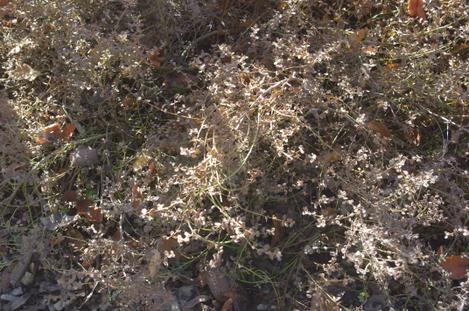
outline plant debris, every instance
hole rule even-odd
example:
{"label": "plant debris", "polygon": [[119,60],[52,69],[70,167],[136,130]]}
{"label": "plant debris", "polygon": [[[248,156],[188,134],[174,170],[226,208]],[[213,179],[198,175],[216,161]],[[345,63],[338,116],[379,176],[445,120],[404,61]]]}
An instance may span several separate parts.
{"label": "plant debris", "polygon": [[469,271],[469,257],[455,256],[448,256],[441,264],[441,266],[450,274],[450,278],[454,280],[457,280],[466,278],[467,274]]}
{"label": "plant debris", "polygon": [[0,310],[291,310],[460,310],[467,309],[468,182],[467,61],[467,1],[385,1],[253,0],[225,1],[176,0],[0,1]]}

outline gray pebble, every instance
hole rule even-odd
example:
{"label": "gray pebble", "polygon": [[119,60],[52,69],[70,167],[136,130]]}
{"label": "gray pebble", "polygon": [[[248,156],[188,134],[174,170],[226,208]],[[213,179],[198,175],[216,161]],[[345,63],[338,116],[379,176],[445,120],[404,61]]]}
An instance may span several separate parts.
{"label": "gray pebble", "polygon": [[83,167],[92,166],[98,162],[99,160],[98,155],[96,149],[94,149],[90,147],[84,146],[82,146],[77,148],[71,155],[71,165],[74,167]]}
{"label": "gray pebble", "polygon": [[26,286],[27,286],[31,285],[34,281],[34,275],[30,272],[26,271],[24,275],[21,280],[21,283]]}
{"label": "gray pebble", "polygon": [[23,291],[22,287],[18,287],[14,289],[13,289],[10,294],[15,296],[19,296],[23,295],[24,292]]}

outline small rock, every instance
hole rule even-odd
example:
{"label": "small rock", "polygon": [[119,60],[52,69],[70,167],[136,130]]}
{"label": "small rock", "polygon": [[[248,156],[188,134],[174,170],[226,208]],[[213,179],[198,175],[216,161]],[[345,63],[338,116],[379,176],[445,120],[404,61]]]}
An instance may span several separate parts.
{"label": "small rock", "polygon": [[[59,300],[59,301],[52,305],[53,310],[61,311],[62,310],[65,308],[65,303],[61,300]],[[49,308],[51,308],[50,306]]]}
{"label": "small rock", "polygon": [[169,307],[170,309],[168,310],[173,311],[181,311],[181,310],[177,302],[173,302]]}
{"label": "small rock", "polygon": [[183,286],[177,289],[177,297],[179,301],[182,304],[190,300],[197,295],[196,289],[195,286],[187,285],[189,286]]}
{"label": "small rock", "polygon": [[31,273],[27,271],[23,276],[21,280],[21,283],[26,286],[27,286],[31,285],[34,281],[34,275]]}
{"label": "small rock", "polygon": [[94,149],[90,147],[80,146],[82,147],[78,147],[76,151],[74,151],[71,155],[71,165],[75,167],[83,167],[92,166],[97,163],[99,159],[98,156],[96,149]]}
{"label": "small rock", "polygon": [[14,289],[13,289],[10,294],[15,296],[19,296],[23,295],[24,292],[23,291],[22,287],[18,287]]}
{"label": "small rock", "polygon": [[31,294],[26,294],[19,297],[14,301],[12,301],[10,305],[8,310],[12,310],[12,311],[20,309],[27,301],[31,296]]}
{"label": "small rock", "polygon": [[377,311],[384,310],[387,306],[387,304],[386,299],[384,295],[372,295],[365,303],[363,307],[363,310],[368,311]]}
{"label": "small rock", "polygon": [[13,295],[9,294],[3,294],[1,295],[0,296],[0,300],[7,301],[13,301],[17,299],[17,297]]}

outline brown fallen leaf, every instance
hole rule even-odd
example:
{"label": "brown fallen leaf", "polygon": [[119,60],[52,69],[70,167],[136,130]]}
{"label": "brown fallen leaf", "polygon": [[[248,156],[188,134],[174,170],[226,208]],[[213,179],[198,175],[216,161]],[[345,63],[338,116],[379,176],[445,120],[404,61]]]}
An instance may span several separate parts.
{"label": "brown fallen leaf", "polygon": [[151,250],[151,255],[150,260],[148,264],[148,273],[150,278],[153,279],[155,278],[160,269],[162,265],[163,260],[162,260],[160,251],[158,250]]}
{"label": "brown fallen leaf", "polygon": [[363,51],[365,55],[369,56],[373,56],[377,54],[378,52],[378,47],[374,46],[366,46],[362,48],[362,52]]}
{"label": "brown fallen leaf", "polygon": [[69,191],[65,191],[62,197],[62,200],[65,202],[76,202],[79,198],[78,193],[76,191],[68,190]]}
{"label": "brown fallen leaf", "polygon": [[112,240],[116,241],[120,241],[122,238],[122,234],[119,226],[117,226],[117,227],[113,233],[112,236]]}
{"label": "brown fallen leaf", "polygon": [[88,269],[92,267],[94,262],[96,258],[97,257],[91,256],[84,258],[83,259],[81,263],[82,266],[86,269]]}
{"label": "brown fallen leaf", "polygon": [[231,311],[238,311],[247,310],[247,301],[245,295],[237,284],[235,280],[230,277],[227,273],[220,269],[214,269],[209,271],[204,271],[200,273],[199,278],[202,284],[208,285],[210,291],[215,299],[221,303],[223,303],[222,310]]}
{"label": "brown fallen leaf", "polygon": [[131,240],[127,242],[126,245],[132,249],[138,249],[142,247],[143,245],[142,243],[136,240]]}
{"label": "brown fallen leaf", "polygon": [[375,120],[373,121],[368,122],[367,127],[370,130],[375,133],[380,135],[385,138],[391,138],[391,133],[384,123]]}
{"label": "brown fallen leaf", "polygon": [[20,251],[21,256],[15,265],[10,275],[10,285],[14,288],[18,285],[28,269],[32,260],[33,253],[36,251],[36,247],[39,241],[40,236],[37,230],[33,230],[29,236],[22,237],[23,239]]}
{"label": "brown fallen leaf", "polygon": [[274,229],[274,234],[272,237],[271,242],[271,246],[277,246],[284,236],[285,232],[285,231],[282,225],[282,221],[279,219],[275,217],[272,220],[273,226],[275,230]]}
{"label": "brown fallen leaf", "polygon": [[319,159],[319,162],[323,164],[327,164],[327,165],[341,160],[341,155],[338,151],[334,150],[334,151],[327,153],[323,154]]}
{"label": "brown fallen leaf", "polygon": [[11,1],[9,0],[0,0],[0,7],[5,6]]}
{"label": "brown fallen leaf", "polygon": [[390,70],[394,70],[394,69],[398,68],[398,63],[388,62],[390,63],[386,63],[386,69]]}
{"label": "brown fallen leaf", "polygon": [[172,73],[167,75],[165,78],[165,84],[169,89],[174,90],[181,90],[188,89],[192,86],[190,85],[195,85],[197,82],[197,77],[188,73],[178,72],[174,73]]}
{"label": "brown fallen leaf", "polygon": [[154,175],[156,172],[156,164],[154,162],[150,162],[148,166],[148,171],[147,171],[149,175]]}
{"label": "brown fallen leaf", "polygon": [[134,209],[136,209],[140,208],[143,199],[143,195],[138,185],[134,184],[132,187],[131,192],[132,195],[131,204]]}
{"label": "brown fallen leaf", "polygon": [[148,59],[151,65],[156,69],[160,68],[162,64],[163,60],[163,59],[161,56],[161,50],[160,48],[156,48],[150,52],[148,56]]}
{"label": "brown fallen leaf", "polygon": [[57,140],[61,137],[61,127],[59,123],[54,123],[50,125],[45,127],[44,127],[39,135],[36,139],[36,143],[40,145],[51,143]]}
{"label": "brown fallen leaf", "polygon": [[88,198],[80,198],[77,202],[76,206],[77,212],[80,215],[88,213],[90,206],[94,203]]}
{"label": "brown fallen leaf", "polygon": [[62,128],[59,123],[54,123],[42,129],[40,133],[36,139],[36,144],[43,145],[47,144],[52,143],[58,140],[69,140],[71,139],[76,128],[72,123],[67,124]]}
{"label": "brown fallen leaf", "polygon": [[417,146],[419,146],[421,141],[421,133],[419,129],[415,128],[409,128],[406,134],[408,141],[412,143]]}
{"label": "brown fallen leaf", "polygon": [[221,62],[224,64],[231,63],[232,59],[233,58],[229,55],[224,55],[226,56],[221,57]]}
{"label": "brown fallen leaf", "polygon": [[95,205],[93,205],[90,209],[89,213],[87,218],[92,222],[98,224],[98,223],[102,223],[104,217],[100,209]]}
{"label": "brown fallen leaf", "polygon": [[458,280],[466,278],[466,274],[469,270],[469,257],[453,256],[448,256],[441,264],[444,270],[445,270],[450,274],[450,278],[454,280]]}
{"label": "brown fallen leaf", "polygon": [[226,300],[221,309],[221,311],[233,311],[233,298],[230,298]]}
{"label": "brown fallen leaf", "polygon": [[66,240],[68,240],[68,242],[74,249],[79,250],[84,249],[87,245],[87,244],[86,240],[83,234],[78,230],[74,228],[71,228],[66,231],[65,236]]}
{"label": "brown fallen leaf", "polygon": [[213,296],[216,300],[223,303],[229,298],[229,294],[236,290],[236,282],[225,273],[218,269],[208,271],[204,271],[200,273],[199,277],[203,284],[207,284]]}
{"label": "brown fallen leaf", "polygon": [[121,107],[128,110],[136,108],[138,105],[137,99],[133,95],[129,94],[123,99],[121,103]]}
{"label": "brown fallen leaf", "polygon": [[68,124],[66,124],[61,131],[61,135],[60,135],[62,139],[66,140],[70,140],[71,139],[76,128],[76,127],[74,124],[70,123]]}
{"label": "brown fallen leaf", "polygon": [[101,223],[103,220],[103,215],[100,209],[95,205],[94,204],[92,200],[88,198],[82,198],[77,201],[76,206],[77,211],[78,215],[79,215],[85,218],[94,223]]}
{"label": "brown fallen leaf", "polygon": [[408,10],[408,14],[412,17],[418,17],[424,19],[426,19],[426,16],[423,4],[423,0],[408,0],[407,6]]}
{"label": "brown fallen leaf", "polygon": [[467,43],[461,43],[454,49],[453,49],[452,53],[457,56],[459,56],[462,60],[466,60],[469,56],[469,44]]}
{"label": "brown fallen leaf", "polygon": [[181,254],[178,250],[180,246],[176,238],[172,237],[163,237],[159,240],[158,244],[157,249],[162,255],[166,252],[174,252],[175,260],[180,259],[182,255]]}
{"label": "brown fallen leaf", "polygon": [[368,32],[368,28],[365,27],[365,28],[360,29],[354,33],[349,37],[349,41],[352,47],[356,47],[361,46],[362,43],[366,37],[366,36]]}

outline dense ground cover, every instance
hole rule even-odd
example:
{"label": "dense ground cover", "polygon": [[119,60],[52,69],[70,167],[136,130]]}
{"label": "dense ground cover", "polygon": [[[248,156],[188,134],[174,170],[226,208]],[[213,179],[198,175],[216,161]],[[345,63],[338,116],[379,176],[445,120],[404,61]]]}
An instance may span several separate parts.
{"label": "dense ground cover", "polygon": [[464,310],[468,304],[468,190],[469,148],[468,105],[469,5],[464,0],[389,1],[291,0],[200,1],[196,0],[86,0],[0,1],[0,310]]}

